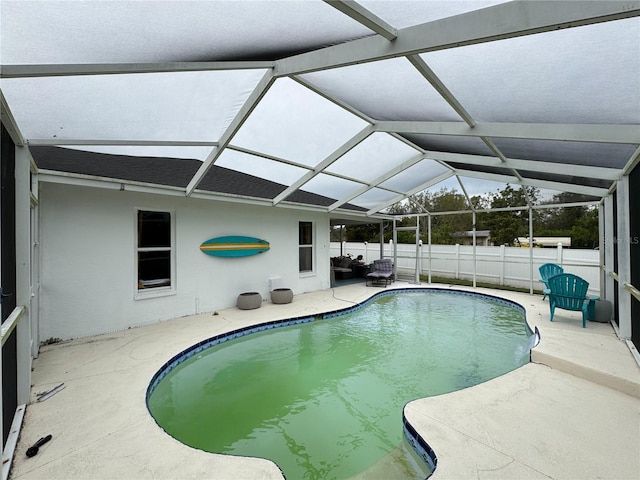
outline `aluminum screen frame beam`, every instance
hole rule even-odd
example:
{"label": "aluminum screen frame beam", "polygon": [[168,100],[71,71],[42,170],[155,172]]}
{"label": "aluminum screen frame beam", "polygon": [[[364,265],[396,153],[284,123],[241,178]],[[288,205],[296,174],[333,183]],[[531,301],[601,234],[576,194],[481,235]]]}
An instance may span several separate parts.
{"label": "aluminum screen frame beam", "polygon": [[471,177],[485,180],[496,181],[513,184],[518,184],[522,186],[531,186],[540,188],[587,195],[601,198],[606,196],[608,192],[608,188],[591,187],[568,183],[556,182],[543,180],[531,179],[524,176],[521,180],[516,177],[512,177],[508,175],[501,175],[493,173],[487,173],[472,171],[461,169],[456,169],[454,174],[466,177]]}
{"label": "aluminum screen frame beam", "polygon": [[66,145],[79,146],[83,145],[88,146],[176,146],[200,146],[217,147],[219,142],[213,141],[191,141],[169,140],[138,140],[132,139],[126,140],[104,139],[74,139],[42,138],[29,138],[24,142],[30,146],[61,146]]}
{"label": "aluminum screen frame beam", "polygon": [[423,134],[457,136],[486,137],[584,142],[597,143],[640,144],[640,129],[639,125],[623,124],[558,124],[477,122],[473,128],[462,122],[394,121],[376,121],[376,131],[409,134]]}
{"label": "aluminum screen frame beam", "polygon": [[361,188],[357,190],[348,196],[342,198],[332,204],[328,207],[329,211],[332,211],[355,198],[365,193],[369,190],[376,187],[385,181],[426,158],[424,154],[419,154],[414,157],[406,161],[387,172]]}
{"label": "aluminum screen frame beam", "polygon": [[271,69],[275,68],[275,62],[271,61],[239,62],[229,61],[231,62],[177,62],[155,63],[125,63],[103,64],[52,64],[2,65],[0,71],[0,78],[17,78],[40,77],[67,76],[98,75],[109,75],[151,73],[186,72],[222,70]]}
{"label": "aluminum screen frame beam", "polygon": [[273,206],[277,205],[300,188],[306,183],[325,170],[329,166],[335,162],[346,153],[352,149],[374,132],[373,126],[369,125],[352,137],[321,162],[273,199]]}
{"label": "aluminum screen frame beam", "polygon": [[382,203],[371,209],[367,211],[367,215],[373,215],[385,208],[409,197],[414,194],[424,190],[451,177],[455,175],[455,171],[450,171],[442,174],[410,190],[404,194],[393,199],[387,202]]}
{"label": "aluminum screen frame beam", "polygon": [[[409,61],[432,86],[438,93],[471,128],[476,127],[476,122],[470,114],[466,110],[453,94],[419,55],[412,55],[407,57]],[[480,138],[485,144],[503,163],[506,162],[506,157],[493,142],[491,139],[485,136],[480,136]],[[512,172],[519,177],[518,172]]]}
{"label": "aluminum screen frame beam", "polygon": [[266,93],[276,80],[271,71],[267,71],[255,87],[228,127],[219,139],[218,146],[214,147],[198,170],[194,175],[186,188],[186,196],[190,197],[198,185],[214,164],[236,133],[241,127]]}
{"label": "aluminum screen frame beam", "polygon": [[414,67],[432,86],[438,93],[451,107],[467,124],[470,127],[475,127],[476,122],[472,117],[455,97],[453,94],[419,55],[410,55],[406,57]]}
{"label": "aluminum screen frame beam", "polygon": [[569,2],[553,2],[553,9],[546,1],[528,2],[510,2],[398,30],[398,37],[392,42],[378,36],[364,38],[302,54],[296,55],[276,61],[275,73],[276,77],[299,74],[384,59],[417,54],[556,30],[640,16],[640,1],[626,1],[612,0],[600,1],[576,0]]}
{"label": "aluminum screen frame beam", "polygon": [[[431,151],[427,154],[427,158],[439,161],[445,164],[449,162],[462,163],[471,165],[506,168],[544,173],[548,173],[566,175],[566,171],[569,164],[549,162],[534,160],[528,160],[508,158],[504,164],[494,157]],[[594,166],[578,165],[571,164],[572,175],[588,178],[596,178],[614,181],[619,179],[623,173],[620,169]]]}
{"label": "aluminum screen frame beam", "polygon": [[351,0],[323,0],[328,4],[351,18],[366,27],[390,41],[394,40],[397,36],[397,29],[390,25],[380,18],[356,2]]}

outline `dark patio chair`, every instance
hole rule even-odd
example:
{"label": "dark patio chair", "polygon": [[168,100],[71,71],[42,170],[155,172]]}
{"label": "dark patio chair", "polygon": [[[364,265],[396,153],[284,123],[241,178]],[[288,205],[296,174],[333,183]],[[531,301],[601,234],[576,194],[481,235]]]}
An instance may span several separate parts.
{"label": "dark patio chair", "polygon": [[372,271],[366,275],[365,283],[368,287],[368,281],[371,280],[372,284],[375,282],[379,282],[384,281],[385,287],[389,284],[394,281],[393,274],[393,263],[391,259],[382,259],[378,260],[375,260],[373,264]]}

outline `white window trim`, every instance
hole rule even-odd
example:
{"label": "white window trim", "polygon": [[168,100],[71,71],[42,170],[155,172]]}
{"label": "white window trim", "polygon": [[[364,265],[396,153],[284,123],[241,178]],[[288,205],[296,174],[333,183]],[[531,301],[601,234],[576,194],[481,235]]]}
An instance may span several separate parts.
{"label": "white window trim", "polygon": [[[140,207],[134,208],[134,230],[133,241],[134,245],[133,252],[134,276],[133,280],[134,294],[134,300],[138,300],[168,296],[176,294],[176,237],[175,210]],[[138,251],[166,251],[165,247],[153,247],[138,249],[138,211],[166,212],[170,214],[170,235],[171,239],[170,256],[170,286],[166,287],[161,287],[142,290],[138,288]]]}
{"label": "white window trim", "polygon": [[315,222],[306,220],[300,220],[298,223],[298,239],[300,232],[300,223],[311,223],[311,245],[303,245],[298,242],[298,252],[301,247],[310,247],[312,251],[311,260],[311,270],[299,271],[299,275],[301,278],[315,276],[316,274],[316,240],[315,236],[316,230]]}

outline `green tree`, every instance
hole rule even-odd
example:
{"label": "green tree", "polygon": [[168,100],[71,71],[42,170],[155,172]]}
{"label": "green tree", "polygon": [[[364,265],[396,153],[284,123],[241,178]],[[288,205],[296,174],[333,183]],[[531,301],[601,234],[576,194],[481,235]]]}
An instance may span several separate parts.
{"label": "green tree", "polygon": [[[437,212],[448,212],[469,211],[471,208],[465,196],[454,189],[443,188],[434,192],[429,191],[412,196],[410,200],[403,201],[389,207],[387,213],[404,217],[396,221],[399,227],[415,226],[416,218],[413,214],[431,212],[431,240],[433,244],[454,244],[460,242],[460,233],[473,229],[471,213],[438,215]],[[576,248],[595,248],[598,244],[598,210],[590,206],[576,206],[545,209],[534,209],[532,213],[535,236],[571,236],[572,246]],[[565,192],[557,194],[549,201],[539,203],[539,190],[533,187],[523,187],[507,185],[504,189],[493,193],[471,197],[470,202],[474,209],[479,210],[510,207],[526,207],[528,199],[532,205],[543,204],[576,203],[589,200],[586,196]],[[479,212],[476,216],[476,230],[490,230],[491,239],[495,245],[507,244],[512,246],[516,237],[529,237],[529,211],[525,209],[499,212]],[[343,239],[352,242],[380,242],[380,229],[378,223],[368,225],[348,225],[345,230]],[[400,231],[397,235],[399,243],[414,243],[415,239],[412,232]],[[420,216],[421,240],[426,243],[428,239],[427,228],[428,217]],[[386,222],[384,228],[384,242],[388,242],[392,237],[392,222]],[[339,240],[338,233],[334,228],[331,239],[335,241]]]}
{"label": "green tree", "polygon": [[[574,207],[562,207],[545,209],[542,213],[541,223],[537,233],[540,235],[551,235],[568,236],[570,231],[576,222],[586,216],[589,210],[589,206],[578,206]],[[553,196],[551,200],[545,202],[541,202],[542,205],[547,205],[573,203],[585,201],[588,198],[582,195],[569,192],[563,192]]]}
{"label": "green tree", "polygon": [[[460,241],[459,234],[472,229],[472,217],[471,213],[440,215],[434,214],[431,218],[431,240],[432,244],[454,244]],[[455,212],[468,211],[470,208],[466,196],[453,189],[443,188],[435,192],[425,192],[414,197],[415,202],[421,205],[425,210],[433,213],[442,212]],[[428,242],[427,224],[426,226],[427,219],[425,218],[421,227],[421,238],[424,242]]]}
{"label": "green tree", "polygon": [[[514,210],[512,211],[504,211],[490,212],[482,216],[483,223],[490,231],[491,239],[495,245],[513,245],[515,239],[520,236],[528,236],[529,231],[528,210]],[[522,207],[527,205],[527,197],[533,204],[538,200],[539,191],[533,187],[512,188],[509,184],[504,189],[489,196],[489,204],[491,208]]]}
{"label": "green tree", "polygon": [[[593,206],[585,205],[570,207],[563,207],[544,209],[541,213],[540,223],[536,227],[536,236],[559,236],[572,237],[572,248],[595,248],[599,243],[598,209]],[[551,205],[573,203],[589,201],[591,199],[584,195],[568,192],[563,192],[553,196],[551,200],[541,203]]]}
{"label": "green tree", "polygon": [[599,246],[599,213],[597,208],[590,208],[583,217],[577,220],[570,230],[570,234],[573,248],[588,248],[592,249]]}
{"label": "green tree", "polygon": [[345,240],[349,242],[378,242],[380,229],[379,224],[375,223],[376,224],[367,224],[349,225],[346,227]]}

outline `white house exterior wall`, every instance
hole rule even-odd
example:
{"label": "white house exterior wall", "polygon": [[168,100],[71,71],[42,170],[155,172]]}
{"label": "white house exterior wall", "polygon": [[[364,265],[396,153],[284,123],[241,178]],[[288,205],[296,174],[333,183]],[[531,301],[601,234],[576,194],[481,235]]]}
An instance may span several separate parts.
{"label": "white house exterior wall", "polygon": [[[329,287],[328,255],[329,241],[329,221],[326,215],[302,210],[278,209],[232,203],[49,183],[43,183],[40,192],[41,281],[40,298],[40,341],[52,338],[68,339],[115,331],[168,319],[235,306],[238,293],[257,290],[266,301],[269,297],[269,277],[282,277],[279,283],[293,290],[295,294]],[[135,256],[135,240],[136,209],[173,211],[175,224],[176,286],[174,294],[136,300]],[[205,255],[199,249],[200,244],[209,239],[225,235],[242,235],[258,237],[270,241],[270,250],[258,255],[240,258],[222,258]],[[314,223],[315,256],[314,274],[300,274],[298,270],[298,221],[310,221]]]}

